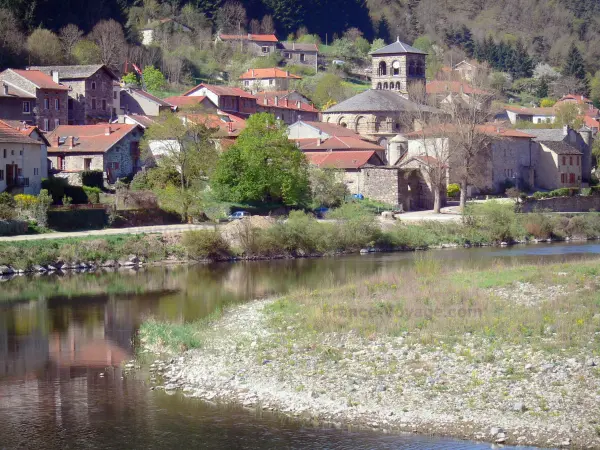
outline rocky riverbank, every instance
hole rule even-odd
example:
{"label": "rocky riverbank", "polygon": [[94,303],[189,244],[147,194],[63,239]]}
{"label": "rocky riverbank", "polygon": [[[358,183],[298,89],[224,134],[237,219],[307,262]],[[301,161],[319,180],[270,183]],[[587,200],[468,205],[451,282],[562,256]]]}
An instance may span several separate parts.
{"label": "rocky riverbank", "polygon": [[[524,345],[511,345],[466,335],[460,344],[441,341],[435,344],[415,343],[408,332],[398,336],[374,335],[368,339],[355,333],[328,333],[296,334],[293,321],[276,328],[270,320],[271,299],[235,307],[203,331],[201,349],[190,350],[166,363],[155,363],[151,367],[161,381],[155,387],[169,391],[181,390],[189,396],[212,402],[236,403],[248,408],[278,411],[289,416],[338,427],[354,426],[371,428],[384,432],[407,431],[510,444],[586,448],[597,448],[600,444],[600,425],[598,421],[598,406],[600,399],[599,361],[587,352],[551,355]],[[144,352],[160,352],[162,348],[152,345],[142,336]]]}

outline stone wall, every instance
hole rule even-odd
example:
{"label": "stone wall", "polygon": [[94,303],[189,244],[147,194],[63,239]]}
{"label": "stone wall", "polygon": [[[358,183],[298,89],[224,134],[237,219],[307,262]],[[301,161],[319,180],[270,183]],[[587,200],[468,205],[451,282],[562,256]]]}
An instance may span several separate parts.
{"label": "stone wall", "polygon": [[[37,89],[36,95],[37,99],[36,100],[38,112],[36,116],[37,122],[37,126],[44,131],[52,131],[55,127],[55,120],[58,119],[60,125],[64,125],[68,123],[68,95],[67,91],[59,91],[43,89]],[[49,103],[49,109],[44,109],[44,99],[48,99]],[[59,99],[59,110],[56,110],[55,105],[55,99]],[[44,124],[44,119],[48,119],[48,129],[45,129]]]}
{"label": "stone wall", "polygon": [[361,169],[362,175],[362,194],[367,198],[393,205],[398,205],[406,203],[405,207],[408,208],[407,195],[408,191],[406,182],[401,176],[401,170],[393,167],[366,167]]}
{"label": "stone wall", "polygon": [[533,199],[529,199],[521,204],[521,211],[526,213],[541,210],[548,210],[558,212],[581,212],[600,211],[600,195],[593,195],[589,196],[558,197],[554,198],[537,200]]}
{"label": "stone wall", "polygon": [[[281,49],[281,52],[284,57],[284,63],[291,65],[308,65],[314,67],[316,64],[318,58],[317,53],[313,52],[290,51]],[[299,60],[302,53],[304,56],[304,61]],[[284,55],[289,54],[289,58]]]}
{"label": "stone wall", "polygon": [[[61,78],[61,83],[70,87],[69,96],[71,100],[71,108],[69,111],[68,123],[79,125],[96,123],[100,121],[107,121],[110,119],[113,105],[113,91],[112,78],[104,70],[100,70],[93,75],[85,79],[63,80]],[[106,102],[106,108],[102,109],[104,99]],[[94,107],[92,99],[95,99],[95,109]],[[95,89],[92,89],[94,83]]]}

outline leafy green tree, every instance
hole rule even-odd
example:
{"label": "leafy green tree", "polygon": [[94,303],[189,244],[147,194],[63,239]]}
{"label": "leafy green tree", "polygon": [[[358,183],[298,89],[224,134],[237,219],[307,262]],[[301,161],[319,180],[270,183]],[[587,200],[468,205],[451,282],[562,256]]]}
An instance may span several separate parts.
{"label": "leafy green tree", "polygon": [[143,79],[147,90],[152,91],[158,91],[162,89],[166,84],[166,80],[163,74],[157,69],[153,66],[146,66],[143,70]]}
{"label": "leafy green tree", "polygon": [[556,117],[555,122],[558,126],[563,126],[567,125],[574,129],[579,129],[583,125],[583,121],[582,116],[583,112],[580,105],[575,103],[568,102],[560,105],[555,109],[556,113]]}
{"label": "leafy green tree", "polygon": [[334,102],[338,102],[344,99],[346,94],[340,77],[331,73],[325,73],[317,81],[312,98],[314,102],[321,106]]}
{"label": "leafy green tree", "polygon": [[562,72],[563,76],[572,76],[576,78],[581,80],[585,80],[586,75],[585,68],[585,64],[581,53],[577,47],[573,43],[569,50]]}
{"label": "leafy green tree", "polygon": [[597,108],[600,104],[600,71],[597,71],[594,75],[589,81],[590,91],[590,98],[594,103]]}
{"label": "leafy green tree", "polygon": [[551,107],[555,105],[556,104],[556,100],[549,98],[542,98],[540,102],[540,107]]}
{"label": "leafy green tree", "polygon": [[49,30],[38,28],[27,38],[27,48],[31,60],[34,64],[47,65],[60,64],[63,60],[63,52],[60,40],[58,36]]}
{"label": "leafy green tree", "polygon": [[[217,158],[217,153],[211,138],[216,130],[207,126],[203,123],[195,123],[189,120],[185,120],[174,114],[169,112],[160,116],[157,121],[146,129],[142,145],[146,152],[156,159],[164,174],[178,172],[178,182],[176,187],[167,182],[165,190],[170,186],[178,189],[177,195],[172,194],[176,191],[172,189],[162,193],[164,198],[173,206],[169,209],[176,211],[181,215],[183,221],[187,221],[190,208],[194,201],[201,186],[208,178],[212,172]],[[161,191],[156,193],[161,199]]]}
{"label": "leafy green tree", "polygon": [[101,57],[100,50],[97,44],[92,41],[85,39],[78,41],[73,50],[73,56],[76,62],[83,65],[97,64],[101,61]]}
{"label": "leafy green tree", "polygon": [[370,50],[371,46],[368,40],[367,41],[364,37],[360,36],[355,40],[354,45],[354,46],[358,52],[359,52],[360,56],[365,57],[367,56]]}
{"label": "leafy green tree", "polygon": [[380,38],[378,38],[374,40],[371,45],[370,52],[372,52],[384,47],[386,45],[384,40]]}
{"label": "leafy green tree", "polygon": [[308,169],[308,164],[304,155],[287,137],[285,123],[276,120],[272,114],[260,113],[250,117],[245,128],[232,146],[220,157],[211,180],[211,185],[217,197],[221,200],[235,202],[271,202],[289,205],[303,205],[307,203],[310,191]]}
{"label": "leafy green tree", "polygon": [[129,73],[124,74],[121,79],[122,82],[128,85],[133,85],[138,84],[138,78],[136,74],[132,72],[127,72]]}

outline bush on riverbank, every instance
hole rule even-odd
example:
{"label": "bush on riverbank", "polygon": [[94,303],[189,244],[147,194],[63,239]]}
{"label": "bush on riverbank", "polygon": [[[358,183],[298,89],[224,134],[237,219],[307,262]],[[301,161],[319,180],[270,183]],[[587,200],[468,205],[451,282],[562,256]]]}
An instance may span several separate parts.
{"label": "bush on riverbank", "polygon": [[185,248],[190,259],[201,260],[207,259],[212,260],[224,259],[233,256],[229,245],[221,235],[219,231],[205,230],[199,230],[197,231],[189,231],[184,234],[182,243]]}

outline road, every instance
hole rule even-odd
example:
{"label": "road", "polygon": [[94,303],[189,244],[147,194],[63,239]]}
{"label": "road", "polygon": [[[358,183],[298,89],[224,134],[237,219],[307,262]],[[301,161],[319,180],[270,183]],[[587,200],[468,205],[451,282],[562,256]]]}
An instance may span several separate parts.
{"label": "road", "polygon": [[168,225],[122,228],[117,228],[94,230],[75,232],[56,232],[34,235],[27,235],[0,237],[0,242],[31,241],[47,239],[78,238],[92,236],[107,236],[129,234],[145,234],[160,233],[164,234],[171,233],[180,233],[185,231],[207,229],[213,229],[215,225],[198,224],[200,225],[180,224],[176,225]]}

